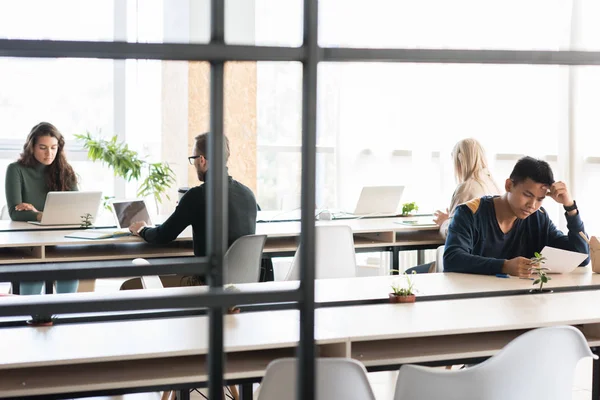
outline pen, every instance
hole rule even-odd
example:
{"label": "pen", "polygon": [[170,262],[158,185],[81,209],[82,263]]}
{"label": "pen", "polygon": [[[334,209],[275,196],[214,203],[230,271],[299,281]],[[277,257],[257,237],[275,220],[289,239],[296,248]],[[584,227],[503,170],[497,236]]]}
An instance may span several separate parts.
{"label": "pen", "polygon": [[500,273],[501,274],[496,274],[496,277],[501,278],[509,278],[509,275],[508,274],[504,274]]}

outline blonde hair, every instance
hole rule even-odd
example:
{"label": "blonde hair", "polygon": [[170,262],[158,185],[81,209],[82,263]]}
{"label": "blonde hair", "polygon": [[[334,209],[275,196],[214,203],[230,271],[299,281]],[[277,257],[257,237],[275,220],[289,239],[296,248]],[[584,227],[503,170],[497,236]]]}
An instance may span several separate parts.
{"label": "blonde hair", "polygon": [[484,149],[476,139],[468,138],[460,141],[455,145],[452,151],[452,155],[454,166],[455,177],[458,183],[463,183],[470,179],[474,179],[480,182],[482,181],[482,174],[490,176],[488,169],[488,164]]}

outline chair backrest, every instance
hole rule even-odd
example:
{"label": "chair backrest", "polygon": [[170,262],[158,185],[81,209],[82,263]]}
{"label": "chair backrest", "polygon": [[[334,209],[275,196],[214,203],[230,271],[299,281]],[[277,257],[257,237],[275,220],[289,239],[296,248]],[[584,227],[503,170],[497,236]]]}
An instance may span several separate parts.
{"label": "chair backrest", "polygon": [[1,210],[0,213],[0,220],[9,220],[10,218],[8,211],[7,205],[3,205]]}
{"label": "chair backrest", "polygon": [[435,272],[442,272],[444,271],[443,264],[443,259],[445,246],[441,244],[436,250],[436,265]]}
{"label": "chair backrest", "polygon": [[499,353],[482,363],[462,370],[449,370],[409,365],[401,366],[396,386],[394,400],[430,400],[442,398],[446,400],[499,400],[503,399],[520,400],[530,399],[563,400],[571,399],[574,373],[577,362],[584,357],[597,357],[591,352],[584,336],[579,330],[570,326],[559,326],[532,330],[523,334],[506,345]]}
{"label": "chair backrest", "polygon": [[[316,278],[321,279],[356,277],[356,257],[352,229],[348,226],[342,225],[315,226],[316,247],[315,258]],[[289,271],[286,280],[300,280],[300,245],[296,252]]]}
{"label": "chair backrest", "polygon": [[231,245],[224,256],[224,282],[233,284],[250,283],[258,282],[260,277],[260,273],[262,254],[267,235],[247,235],[239,238]]}
{"label": "chair backrest", "polygon": [[[316,363],[316,400],[340,399],[349,400],[375,400],[374,395],[367,378],[366,370],[363,365],[353,359],[345,358],[317,358]],[[295,358],[285,358],[273,361],[268,366],[260,387],[258,400],[271,400],[292,399],[296,398],[297,363]]]}

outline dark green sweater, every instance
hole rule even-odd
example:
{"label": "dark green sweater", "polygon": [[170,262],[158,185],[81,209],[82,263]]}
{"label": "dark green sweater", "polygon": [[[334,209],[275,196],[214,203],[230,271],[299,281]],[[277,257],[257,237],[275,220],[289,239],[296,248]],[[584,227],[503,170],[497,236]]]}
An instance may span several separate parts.
{"label": "dark green sweater", "polygon": [[[37,213],[32,211],[16,211],[15,206],[21,203],[30,203],[39,211],[43,211],[46,199],[46,196],[49,191],[44,173],[46,166],[40,163],[33,167],[26,167],[14,161],[7,167],[5,183],[5,190],[7,206],[10,217],[13,221],[35,221],[37,218]],[[76,186],[71,190],[77,190]]]}

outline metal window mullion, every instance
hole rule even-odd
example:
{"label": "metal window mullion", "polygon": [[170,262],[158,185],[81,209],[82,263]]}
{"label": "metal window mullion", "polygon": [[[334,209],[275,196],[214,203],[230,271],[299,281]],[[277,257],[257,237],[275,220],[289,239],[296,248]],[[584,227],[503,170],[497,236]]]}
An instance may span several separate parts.
{"label": "metal window mullion", "polygon": [[[209,283],[211,287],[223,287],[223,259],[228,243],[228,217],[227,213],[228,195],[228,186],[225,162],[223,129],[224,123],[224,60],[211,60],[210,65],[210,133],[208,137],[207,157],[209,165],[207,187],[207,246],[209,261]],[[223,320],[224,306],[209,307],[209,352],[208,356],[209,378],[209,398],[214,399],[222,398],[224,360],[223,329]],[[224,45],[225,15],[225,9],[224,0],[211,0],[211,44]]]}
{"label": "metal window mullion", "polygon": [[300,311],[300,338],[298,352],[298,374],[297,399],[304,400],[314,400],[316,391],[315,384],[315,348],[314,337],[315,315],[314,287],[315,271],[315,216],[314,212],[316,197],[316,124],[317,102],[317,71],[320,54],[320,49],[318,45],[318,0],[304,0],[304,38],[303,45],[306,57],[303,63],[302,124],[302,161],[301,194],[300,279],[301,301],[299,305]]}

